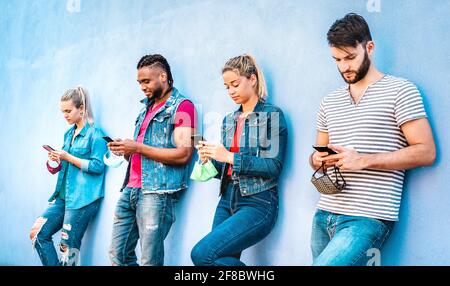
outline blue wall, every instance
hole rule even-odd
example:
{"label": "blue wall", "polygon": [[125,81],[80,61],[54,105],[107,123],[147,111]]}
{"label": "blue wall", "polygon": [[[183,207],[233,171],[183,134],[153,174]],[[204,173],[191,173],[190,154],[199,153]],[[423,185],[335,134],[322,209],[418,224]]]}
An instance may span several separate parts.
{"label": "blue wall", "polygon": [[[61,146],[64,132],[68,127],[59,110],[59,99],[65,89],[81,84],[87,87],[93,99],[96,122],[112,137],[131,137],[135,117],[140,108],[139,100],[143,97],[136,82],[135,65],[141,56],[148,53],[161,53],[167,57],[172,67],[176,86],[202,107],[204,134],[209,139],[217,139],[221,116],[235,108],[223,86],[220,70],[227,58],[248,52],[254,54],[264,71],[268,82],[271,102],[281,107],[287,116],[290,134],[288,154],[282,179],[279,219],[272,233],[260,243],[244,252],[243,260],[250,265],[308,265],[312,262],[309,246],[311,222],[318,196],[309,180],[312,173],[307,162],[315,136],[316,111],[321,98],[343,83],[330,54],[325,35],[333,21],[352,11],[363,15],[369,23],[376,44],[375,63],[383,72],[411,79],[423,94],[438,148],[438,156],[435,166],[408,171],[399,222],[382,255],[382,263],[388,265],[450,265],[450,208],[448,149],[450,112],[448,92],[450,88],[450,42],[449,27],[450,1],[397,1],[379,0],[380,9],[367,9],[367,0],[339,1],[199,1],[185,0],[157,1],[81,0],[79,12],[76,6],[68,9],[64,0],[5,1],[0,0],[0,109],[0,148],[2,155],[0,178],[0,265],[39,265],[37,254],[33,252],[28,236],[29,228],[46,207],[46,201],[54,189],[56,177],[49,174],[45,168],[46,154],[40,145]],[[166,243],[166,265],[191,265],[190,250],[197,241],[209,231],[218,197],[218,180],[200,184],[193,184],[178,206],[177,218]],[[82,248],[82,265],[109,265],[107,251],[110,240],[113,212],[126,166],[107,171],[106,197],[99,213],[86,234]]]}

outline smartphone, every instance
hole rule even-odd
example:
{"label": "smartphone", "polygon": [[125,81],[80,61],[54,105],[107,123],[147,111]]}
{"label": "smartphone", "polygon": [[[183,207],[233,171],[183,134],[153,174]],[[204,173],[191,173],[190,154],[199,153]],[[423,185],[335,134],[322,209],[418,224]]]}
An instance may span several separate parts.
{"label": "smartphone", "polygon": [[49,152],[54,151],[56,150],[54,149],[48,145],[43,145],[43,148]]}
{"label": "smartphone", "polygon": [[108,136],[106,136],[102,137],[102,138],[109,143],[115,141]]}
{"label": "smartphone", "polygon": [[196,135],[192,135],[191,137],[194,142],[194,146],[193,144],[194,147],[198,145],[199,145],[199,141],[206,141],[203,136],[199,134],[194,134]]}
{"label": "smartphone", "polygon": [[313,146],[314,149],[320,152],[328,152],[329,155],[338,154],[333,150],[331,149],[326,146]]}

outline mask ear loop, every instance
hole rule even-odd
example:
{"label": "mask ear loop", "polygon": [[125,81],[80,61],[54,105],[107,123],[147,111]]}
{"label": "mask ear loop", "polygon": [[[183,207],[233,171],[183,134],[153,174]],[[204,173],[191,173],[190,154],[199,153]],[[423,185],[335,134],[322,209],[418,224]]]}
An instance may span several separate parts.
{"label": "mask ear loop", "polygon": [[324,166],[325,165],[323,161],[322,164],[318,169],[317,168],[313,175],[314,179],[315,178],[315,174],[321,169],[323,169],[323,172],[326,176],[326,172]]}
{"label": "mask ear loop", "polygon": [[[346,187],[346,183],[344,178],[338,167],[334,166],[334,173],[336,178],[336,182],[334,183],[336,187],[340,190],[342,190]],[[339,178],[340,177],[342,181],[342,183],[341,184]]]}

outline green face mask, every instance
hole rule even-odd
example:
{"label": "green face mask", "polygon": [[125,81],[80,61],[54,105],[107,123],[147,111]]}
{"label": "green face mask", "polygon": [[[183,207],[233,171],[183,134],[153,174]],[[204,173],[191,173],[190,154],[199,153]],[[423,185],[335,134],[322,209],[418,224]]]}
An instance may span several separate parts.
{"label": "green face mask", "polygon": [[207,161],[207,162],[202,164],[202,162],[201,161],[197,161],[194,166],[193,170],[191,174],[190,179],[195,180],[193,181],[205,182],[215,177],[218,173],[218,172],[211,161]]}

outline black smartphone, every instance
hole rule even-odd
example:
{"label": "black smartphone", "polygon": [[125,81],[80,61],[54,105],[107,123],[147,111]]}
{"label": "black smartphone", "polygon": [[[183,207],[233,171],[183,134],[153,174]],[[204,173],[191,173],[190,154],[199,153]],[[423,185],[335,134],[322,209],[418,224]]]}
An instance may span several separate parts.
{"label": "black smartphone", "polygon": [[206,141],[203,136],[199,134],[194,134],[196,135],[191,135],[191,139],[193,140],[194,144],[193,146],[195,147],[195,146],[199,145],[199,141]]}
{"label": "black smartphone", "polygon": [[108,136],[106,136],[102,137],[102,138],[109,143],[115,141]]}
{"label": "black smartphone", "polygon": [[48,145],[43,145],[43,148],[49,152],[54,151],[56,150],[54,149]]}
{"label": "black smartphone", "polygon": [[338,154],[333,150],[331,149],[326,146],[313,146],[314,149],[320,152],[328,152],[329,155]]}

